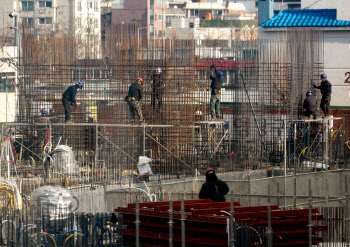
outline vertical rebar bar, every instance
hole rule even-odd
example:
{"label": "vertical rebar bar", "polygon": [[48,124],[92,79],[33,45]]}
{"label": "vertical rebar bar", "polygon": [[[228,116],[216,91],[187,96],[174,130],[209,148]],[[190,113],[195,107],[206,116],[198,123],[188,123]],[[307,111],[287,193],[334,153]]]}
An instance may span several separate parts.
{"label": "vertical rebar bar", "polygon": [[345,217],[346,233],[346,247],[348,247],[350,246],[349,239],[349,228],[350,230],[349,223],[349,200],[348,183],[348,178],[346,174],[345,177],[345,188],[346,200],[345,213]]}
{"label": "vertical rebar bar", "polygon": [[312,247],[312,226],[313,228],[312,219],[312,194],[311,179],[309,179],[309,206],[308,204],[309,208],[309,247]]}
{"label": "vertical rebar bar", "polygon": [[136,201],[136,222],[135,220],[136,228],[136,247],[139,247],[140,245],[140,238],[139,240],[140,234],[139,230],[140,228],[140,213],[139,202],[139,198],[137,198]]}
{"label": "vertical rebar bar", "polygon": [[284,123],[284,209],[286,209],[287,201],[287,168],[287,120],[285,120]]}
{"label": "vertical rebar bar", "polygon": [[267,245],[268,247],[272,247],[273,244],[272,241],[273,234],[271,222],[271,199],[270,194],[271,196],[270,191],[270,184],[268,184],[268,228],[266,232],[267,236],[267,241],[268,241]]}
{"label": "vertical rebar bar", "polygon": [[182,191],[181,196],[181,246],[184,247],[185,247],[186,243],[185,236],[185,215],[184,198],[184,194]]}
{"label": "vertical rebar bar", "polygon": [[297,127],[295,122],[294,125],[294,175],[293,179],[294,183],[293,190],[293,208],[296,209],[296,199],[297,201],[296,194],[297,185],[296,182],[297,178],[296,177],[297,159],[296,149],[297,133]]}
{"label": "vertical rebar bar", "polygon": [[231,191],[230,196],[230,228],[229,226],[230,231],[229,233],[230,239],[229,237],[230,241],[229,246],[232,247],[236,246],[235,245],[236,233],[236,225],[234,221],[234,196],[233,191]]}
{"label": "vertical rebar bar", "polygon": [[169,247],[173,247],[173,223],[174,225],[173,218],[173,203],[171,199],[169,202]]}

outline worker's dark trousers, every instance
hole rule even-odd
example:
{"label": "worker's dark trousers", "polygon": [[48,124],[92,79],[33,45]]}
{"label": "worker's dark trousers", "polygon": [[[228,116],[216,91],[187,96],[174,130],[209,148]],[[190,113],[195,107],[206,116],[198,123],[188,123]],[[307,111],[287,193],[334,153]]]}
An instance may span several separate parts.
{"label": "worker's dark trousers", "polygon": [[322,96],[320,106],[321,109],[325,115],[329,115],[330,111],[330,106],[331,96]]}
{"label": "worker's dark trousers", "polygon": [[65,121],[67,121],[71,119],[71,114],[72,110],[71,103],[66,97],[62,97],[62,101],[65,111]]}
{"label": "worker's dark trousers", "polygon": [[163,104],[162,99],[163,91],[160,89],[153,89],[151,100],[151,104],[153,107],[153,109],[155,109],[156,101],[158,101],[158,107],[159,109],[162,105]]}
{"label": "worker's dark trousers", "polygon": [[143,118],[141,106],[139,102],[139,101],[134,100],[130,100],[128,103],[129,105],[130,113],[132,120],[132,122],[135,122],[135,111],[138,116],[141,122],[144,120]]}
{"label": "worker's dark trousers", "polygon": [[213,117],[220,118],[220,106],[221,96],[222,95],[218,94],[211,93],[210,105],[211,115]]}
{"label": "worker's dark trousers", "polygon": [[306,111],[302,114],[308,118],[306,119],[316,119],[317,115],[316,111],[304,110]]}

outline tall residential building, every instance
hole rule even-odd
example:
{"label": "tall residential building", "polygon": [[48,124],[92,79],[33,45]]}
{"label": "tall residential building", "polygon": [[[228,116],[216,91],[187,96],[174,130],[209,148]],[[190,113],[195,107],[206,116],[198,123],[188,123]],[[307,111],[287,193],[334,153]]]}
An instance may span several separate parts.
{"label": "tall residential building", "polygon": [[120,24],[139,23],[140,25],[137,31],[137,35],[144,38],[165,38],[166,20],[166,1],[160,0],[112,0],[112,24]]}
{"label": "tall residential building", "polygon": [[[16,12],[18,15],[17,21],[20,23],[25,23],[26,33],[32,33],[35,38],[41,35],[48,35],[60,37],[73,37],[79,40],[87,40],[95,47],[99,47],[101,40],[101,23],[100,0],[1,0],[6,2],[6,10],[3,5],[0,9],[0,19],[7,21],[0,22],[0,30],[9,30],[9,25],[14,26],[14,20],[9,17],[10,12]],[[95,49],[93,49],[94,57],[98,56],[99,52]],[[7,35],[13,35],[13,31],[5,33]]]}

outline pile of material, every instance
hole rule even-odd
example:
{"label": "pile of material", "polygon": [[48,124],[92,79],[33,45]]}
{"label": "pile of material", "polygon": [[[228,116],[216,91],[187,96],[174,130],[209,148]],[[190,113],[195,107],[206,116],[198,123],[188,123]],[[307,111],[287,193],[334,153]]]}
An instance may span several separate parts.
{"label": "pile of material", "polygon": [[[185,236],[186,246],[228,246],[228,235],[227,231],[229,222],[230,202],[225,202],[215,203],[208,199],[202,200],[192,200],[184,201],[185,215]],[[277,205],[271,205],[271,222],[273,233],[273,246],[308,246],[309,220],[309,209],[285,210],[281,210]],[[235,225],[234,229],[236,246],[241,246],[248,243],[246,246],[266,246],[266,229],[268,225],[268,206],[242,207],[238,202],[234,202],[234,213]],[[140,221],[139,229],[140,243],[144,246],[169,246],[169,201],[165,202],[156,202],[140,203],[139,209]],[[127,208],[119,208],[115,210],[118,213],[122,214],[123,226],[123,244],[133,246],[136,242],[136,204],[129,204]],[[181,201],[173,201],[173,241],[175,247],[181,244]],[[318,232],[327,231],[327,226],[316,225],[316,221],[321,221],[325,219],[320,215],[317,209],[312,209],[312,234],[313,232],[312,241],[314,245],[324,241],[319,236]]]}

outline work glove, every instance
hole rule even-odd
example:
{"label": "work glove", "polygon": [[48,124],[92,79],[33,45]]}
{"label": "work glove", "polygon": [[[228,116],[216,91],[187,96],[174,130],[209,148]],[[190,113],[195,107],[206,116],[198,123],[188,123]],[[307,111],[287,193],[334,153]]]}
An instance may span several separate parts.
{"label": "work glove", "polygon": [[318,87],[314,84],[313,87],[316,88]]}

